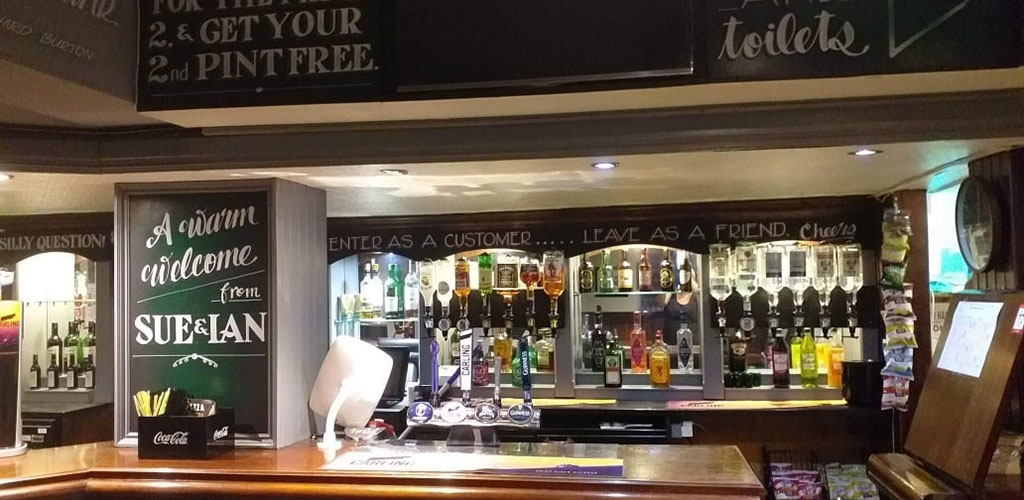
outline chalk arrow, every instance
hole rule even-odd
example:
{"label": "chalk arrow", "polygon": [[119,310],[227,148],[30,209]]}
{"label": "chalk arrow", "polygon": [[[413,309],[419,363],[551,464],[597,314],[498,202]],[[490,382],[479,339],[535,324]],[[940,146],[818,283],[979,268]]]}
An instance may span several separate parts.
{"label": "chalk arrow", "polygon": [[[926,35],[956,15],[970,4],[972,0],[963,0],[944,13],[922,29],[918,31],[901,43],[897,43],[896,28],[895,5],[898,0],[888,0],[889,28],[889,52],[890,58],[894,58],[908,48],[922,37]],[[919,0],[911,0],[916,3]]]}

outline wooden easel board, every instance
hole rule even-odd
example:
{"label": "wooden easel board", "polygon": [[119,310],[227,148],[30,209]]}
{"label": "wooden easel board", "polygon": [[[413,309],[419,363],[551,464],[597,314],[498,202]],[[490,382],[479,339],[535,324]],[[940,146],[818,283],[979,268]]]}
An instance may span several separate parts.
{"label": "wooden easel board", "polygon": [[908,433],[905,451],[931,467],[960,482],[969,489],[981,490],[1003,421],[1005,397],[1023,359],[1021,355],[1022,331],[1014,328],[1015,321],[1024,321],[1024,293],[987,293],[983,294],[957,294],[953,300]]}

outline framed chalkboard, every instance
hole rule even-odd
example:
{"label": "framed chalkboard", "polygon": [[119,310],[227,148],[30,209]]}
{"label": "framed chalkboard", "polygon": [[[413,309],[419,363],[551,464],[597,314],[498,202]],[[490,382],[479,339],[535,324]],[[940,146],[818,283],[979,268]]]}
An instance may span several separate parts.
{"label": "framed chalkboard", "polygon": [[126,437],[137,431],[137,420],[129,398],[138,391],[176,387],[186,389],[194,397],[216,400],[218,406],[234,408],[238,440],[266,444],[271,436],[271,346],[275,336],[271,314],[271,226],[268,191],[256,189],[176,190],[173,185],[163,188],[119,186],[117,263],[119,287],[116,309],[119,329],[117,392],[119,419]]}
{"label": "framed chalkboard", "polygon": [[292,104],[306,104],[374,100],[379,95],[378,0],[334,0],[330,2],[265,2],[210,0],[140,2],[139,19],[138,87],[137,109],[141,111]]}
{"label": "framed chalkboard", "polygon": [[687,75],[693,73],[693,0],[397,0],[395,30],[397,88],[399,92],[522,86],[543,86],[570,83]]}

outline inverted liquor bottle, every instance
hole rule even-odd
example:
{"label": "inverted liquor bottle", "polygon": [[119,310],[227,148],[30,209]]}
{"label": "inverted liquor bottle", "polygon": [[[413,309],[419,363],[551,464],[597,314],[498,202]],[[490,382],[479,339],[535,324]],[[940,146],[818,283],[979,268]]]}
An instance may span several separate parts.
{"label": "inverted liquor bottle", "polygon": [[477,257],[478,275],[478,288],[482,298],[483,312],[482,310],[484,333],[487,336],[490,325],[490,301],[494,286],[494,277],[493,262],[491,254],[486,252],[481,254]]}
{"label": "inverted liquor bottle", "polygon": [[639,291],[653,291],[653,279],[652,268],[649,261],[647,248],[643,248],[641,251],[641,257],[637,273],[637,287]]}
{"label": "inverted liquor bottle", "polygon": [[532,318],[536,311],[535,306],[535,298],[534,291],[540,280],[540,265],[537,259],[531,255],[527,255],[520,260],[520,279],[526,287],[527,293],[527,312],[528,318]]}
{"label": "inverted liquor bottle", "polygon": [[564,254],[560,251],[546,251],[543,256],[543,288],[550,302],[550,320],[552,328],[557,328],[559,316],[558,309],[558,300],[565,288],[565,267]]}
{"label": "inverted liquor bottle", "polygon": [[[437,285],[434,275],[434,262],[428,259],[423,261],[418,264],[419,274],[419,292],[423,301],[424,311],[424,315],[427,319],[427,327],[432,329],[433,323],[433,303]],[[433,331],[428,333],[432,335]]]}
{"label": "inverted liquor bottle", "polygon": [[641,326],[642,316],[641,311],[635,311],[633,317],[633,328],[630,334],[629,344],[631,364],[631,373],[643,373],[647,368],[647,354],[646,333]]}
{"label": "inverted liquor bottle", "polygon": [[855,331],[858,321],[856,305],[856,296],[863,283],[862,264],[861,249],[859,245],[847,245],[839,248],[839,260],[840,260],[838,284],[847,296],[849,328],[852,335]]}
{"label": "inverted liquor bottle", "polygon": [[454,292],[459,301],[460,313],[460,318],[465,318],[467,314],[468,300],[471,291],[470,280],[470,263],[464,256],[456,261],[454,272]]}
{"label": "inverted liquor bottle", "polygon": [[807,289],[810,285],[810,278],[808,274],[808,267],[809,253],[807,247],[798,245],[789,250],[789,273],[787,284],[790,289],[793,293],[793,297],[795,309],[794,318],[794,326],[797,328],[798,332],[802,331],[804,318],[802,308],[804,295]]}
{"label": "inverted liquor bottle", "polygon": [[618,291],[625,293],[632,292],[634,289],[633,276],[633,270],[628,258],[628,250],[622,250],[620,263],[617,271],[618,281]]}
{"label": "inverted liquor bottle", "polygon": [[670,369],[670,356],[669,351],[663,340],[662,330],[656,330],[655,339],[649,354],[650,378],[652,387],[656,387],[660,388],[669,387],[671,374]]}

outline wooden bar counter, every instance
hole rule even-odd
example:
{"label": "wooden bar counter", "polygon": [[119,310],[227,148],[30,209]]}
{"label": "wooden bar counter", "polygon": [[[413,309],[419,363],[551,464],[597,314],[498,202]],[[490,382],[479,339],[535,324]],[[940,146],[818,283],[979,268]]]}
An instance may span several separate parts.
{"label": "wooden bar counter", "polygon": [[622,478],[525,476],[454,473],[337,472],[320,470],[327,460],[311,441],[276,450],[236,450],[211,460],[139,460],[135,448],[114,448],[110,442],[31,451],[20,457],[0,460],[0,500],[42,498],[105,499],[143,498],[150,500],[169,498],[223,499],[234,498],[263,498],[422,499],[522,500],[532,498],[562,500],[633,498],[660,500],[721,498],[759,500],[766,492],[736,446],[660,445],[603,445],[552,443],[502,443],[500,454],[564,456],[597,456],[622,458],[625,471]]}

